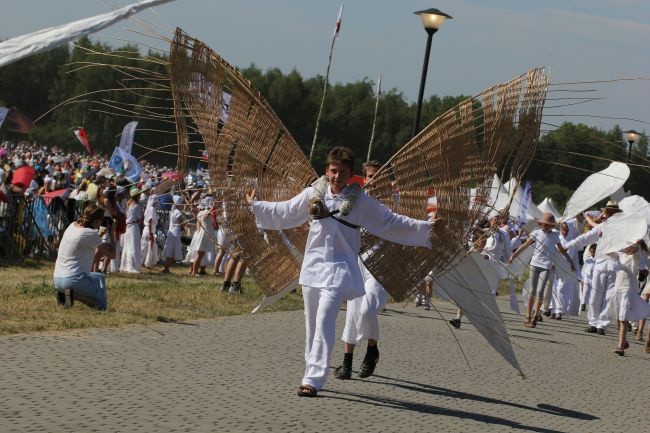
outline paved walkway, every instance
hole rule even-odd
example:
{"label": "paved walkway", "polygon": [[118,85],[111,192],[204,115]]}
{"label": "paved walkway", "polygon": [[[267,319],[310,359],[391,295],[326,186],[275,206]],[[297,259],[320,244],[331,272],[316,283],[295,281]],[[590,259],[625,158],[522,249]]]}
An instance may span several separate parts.
{"label": "paved walkway", "polygon": [[[331,378],[318,399],[299,398],[294,394],[303,372],[303,312],[283,312],[196,322],[192,324],[161,324],[123,329],[93,330],[53,334],[0,337],[0,432],[199,432],[284,431],[345,432],[349,431],[416,432],[532,431],[541,432],[648,432],[650,419],[647,415],[650,357],[636,341],[622,359],[611,352],[615,345],[613,331],[604,337],[582,332],[583,320],[547,321],[531,331],[522,326],[518,317],[505,312],[519,359],[528,377],[525,381],[490,348],[470,324],[452,332],[437,312],[392,304],[380,320],[384,338],[380,343],[381,357],[376,377],[343,381]],[[447,303],[436,304],[446,318],[452,318],[453,310]],[[338,345],[332,361],[335,367],[342,358],[342,345]],[[453,336],[456,335],[470,363],[466,362]],[[353,369],[358,370],[365,348],[357,356]],[[344,314],[340,314],[338,332],[342,331]]]}

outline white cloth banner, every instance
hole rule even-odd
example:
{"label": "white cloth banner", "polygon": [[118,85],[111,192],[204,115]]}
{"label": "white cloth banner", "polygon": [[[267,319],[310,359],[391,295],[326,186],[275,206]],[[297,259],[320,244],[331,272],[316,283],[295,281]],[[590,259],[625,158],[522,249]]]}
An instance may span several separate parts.
{"label": "white cloth banner", "polygon": [[523,375],[512,347],[507,330],[492,291],[498,286],[500,277],[494,266],[479,253],[474,252],[467,256],[456,258],[449,271],[434,279],[435,287],[443,287],[445,292],[463,312],[479,332],[498,353],[512,366]]}
{"label": "white cloth banner", "polygon": [[28,56],[49,50],[87,35],[101,30],[146,8],[166,3],[173,0],[143,0],[143,1],[117,9],[113,11],[61,25],[47,28],[28,34],[16,37],[0,42],[0,67],[7,65]]}
{"label": "white cloth banner", "polygon": [[0,127],[1,127],[9,111],[9,109],[5,107],[0,107]]}
{"label": "white cloth banner", "polygon": [[567,203],[562,217],[559,222],[564,222],[596,204],[621,188],[628,178],[630,174],[630,169],[626,164],[614,161],[605,169],[589,176],[585,180],[576,190]]}
{"label": "white cloth banner", "polygon": [[520,227],[525,225],[528,221],[528,211],[532,196],[532,190],[530,182],[526,181],[521,198],[521,202],[519,207],[517,219]]}
{"label": "white cloth banner", "polygon": [[645,220],[642,215],[636,213],[630,214],[624,212],[613,215],[602,225],[602,235],[600,238],[596,252],[596,259],[606,254],[620,251],[629,246],[634,245],[639,240],[644,238],[648,228]]}
{"label": "white cloth banner", "polygon": [[130,154],[132,150],[132,146],[134,138],[135,131],[139,121],[131,121],[124,126],[120,139],[118,147],[126,152]]}

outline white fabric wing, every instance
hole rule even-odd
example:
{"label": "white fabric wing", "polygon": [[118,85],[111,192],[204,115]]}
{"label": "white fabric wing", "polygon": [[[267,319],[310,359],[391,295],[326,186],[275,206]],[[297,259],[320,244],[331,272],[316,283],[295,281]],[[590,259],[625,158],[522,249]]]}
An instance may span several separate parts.
{"label": "white fabric wing", "polygon": [[636,195],[630,196],[623,199],[619,202],[619,206],[622,211],[626,214],[631,214],[635,213],[643,217],[648,225],[650,225],[650,205],[643,197]]}
{"label": "white fabric wing", "polygon": [[446,293],[463,312],[475,327],[494,349],[512,366],[523,375],[512,347],[507,330],[492,291],[499,284],[499,275],[495,267],[479,254],[474,252],[467,256],[457,258],[455,263],[449,271],[435,278],[436,287],[443,287]]}
{"label": "white fabric wing", "polygon": [[608,197],[622,187],[627,180],[630,174],[629,167],[623,163],[614,161],[606,169],[588,176],[576,190],[567,203],[562,217],[559,222],[563,222],[575,216],[581,212],[591,207],[600,201]]}
{"label": "white fabric wing", "polygon": [[643,239],[647,231],[648,226],[644,218],[636,213],[630,214],[623,212],[611,217],[602,225],[602,235],[598,243],[596,254],[596,258],[600,257],[606,254],[616,252],[622,250],[628,246],[635,244],[638,240]]}
{"label": "white fabric wing", "polygon": [[0,67],[7,65],[28,56],[49,50],[87,35],[101,30],[146,8],[166,3],[173,0],[145,0],[140,2],[117,9],[113,11],[61,25],[44,29],[28,34],[16,37],[0,42]]}

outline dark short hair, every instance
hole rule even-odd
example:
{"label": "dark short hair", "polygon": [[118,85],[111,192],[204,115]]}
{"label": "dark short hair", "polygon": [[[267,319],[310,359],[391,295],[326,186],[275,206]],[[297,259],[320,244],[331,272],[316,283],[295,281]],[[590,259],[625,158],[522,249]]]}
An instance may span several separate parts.
{"label": "dark short hair", "polygon": [[365,178],[366,174],[366,169],[369,167],[375,168],[375,170],[378,170],[381,166],[381,164],[376,160],[371,160],[373,161],[369,161],[363,164],[362,169],[362,174]]}
{"label": "dark short hair", "polygon": [[341,146],[337,146],[332,148],[328,154],[326,162],[328,166],[332,163],[337,162],[340,164],[348,166],[352,171],[354,167],[354,155],[351,149]]}

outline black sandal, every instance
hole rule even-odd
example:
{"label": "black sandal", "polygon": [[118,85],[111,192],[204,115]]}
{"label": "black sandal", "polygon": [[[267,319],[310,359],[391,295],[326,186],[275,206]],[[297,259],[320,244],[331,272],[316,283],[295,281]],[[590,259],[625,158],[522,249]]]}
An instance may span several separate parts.
{"label": "black sandal", "polygon": [[359,370],[359,378],[365,378],[371,376],[374,372],[380,356],[373,356],[366,354],[362,363]]}
{"label": "black sandal", "polygon": [[318,391],[313,387],[309,385],[301,385],[298,389],[296,394],[300,397],[316,397]]}

